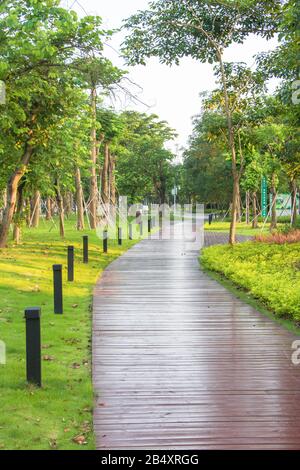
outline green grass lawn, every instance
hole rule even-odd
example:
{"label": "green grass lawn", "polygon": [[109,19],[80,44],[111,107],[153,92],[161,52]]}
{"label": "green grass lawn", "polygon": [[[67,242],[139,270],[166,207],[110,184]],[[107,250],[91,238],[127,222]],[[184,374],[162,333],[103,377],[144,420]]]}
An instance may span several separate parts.
{"label": "green grass lawn", "polygon": [[[270,233],[270,219],[266,224],[262,217],[258,217],[258,227],[255,229],[253,229],[250,223],[248,226],[244,220],[237,224],[237,234],[241,235],[252,236]],[[226,218],[224,221],[220,220],[214,220],[210,226],[208,222],[205,223],[205,230],[210,231],[224,233],[229,233],[230,227],[230,219]],[[277,229],[280,230],[290,227],[290,217],[286,216],[282,216],[277,218]],[[299,223],[298,221],[298,229],[299,227]]]}
{"label": "green grass lawn", "polygon": [[[7,365],[0,365],[0,449],[93,449],[95,445],[92,423],[93,393],[91,379],[91,308],[93,287],[101,271],[112,261],[135,242],[125,240],[122,247],[117,247],[117,240],[109,242],[109,251],[107,255],[102,254],[102,241],[92,231],[76,232],[75,227],[75,220],[66,222],[66,238],[62,241],[52,223],[42,221],[39,229],[25,230],[22,244],[0,251],[0,339],[6,343],[7,353]],[[42,364],[43,386],[40,390],[26,383],[25,340],[25,331],[24,308],[39,305],[42,309],[41,325],[42,333]],[[52,264],[64,264],[64,315],[53,314]],[[70,244],[75,246],[75,283],[66,282],[66,262],[67,248]],[[89,234],[89,265],[82,264],[82,234]],[[85,441],[83,446],[75,441]]]}
{"label": "green grass lawn", "polygon": [[300,243],[280,245],[252,242],[246,242],[235,246],[225,245],[219,245],[206,248],[202,251],[201,258],[201,263],[205,269],[219,273],[223,275],[237,286],[242,288],[249,293],[277,316],[290,319],[297,323],[300,321]]}
{"label": "green grass lawn", "polygon": [[[268,223],[264,226],[263,222],[260,222],[258,228],[254,229],[249,224],[248,226],[245,221],[237,224],[237,234],[239,235],[254,236],[258,234],[265,233],[270,233],[270,224]],[[213,221],[211,225],[207,222],[206,222],[204,227],[206,231],[225,233],[229,233],[230,227],[230,221]],[[278,224],[279,229],[284,224]]]}

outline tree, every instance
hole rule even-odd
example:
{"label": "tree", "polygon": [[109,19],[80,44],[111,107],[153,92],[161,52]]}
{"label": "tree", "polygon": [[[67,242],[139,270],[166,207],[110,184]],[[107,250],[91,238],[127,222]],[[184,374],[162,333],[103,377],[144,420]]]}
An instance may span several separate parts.
{"label": "tree", "polygon": [[9,228],[12,221],[16,205],[18,188],[20,182],[27,171],[30,163],[38,148],[48,146],[50,130],[61,122],[62,117],[66,115],[73,96],[73,92],[77,87],[75,77],[70,65],[75,55],[86,54],[102,48],[101,38],[103,33],[100,28],[101,22],[99,18],[89,17],[78,20],[76,14],[60,8],[58,0],[45,0],[37,2],[36,0],[8,0],[0,12],[0,79],[6,83],[7,93],[7,101],[3,108],[0,118],[0,154],[7,180],[7,203],[3,216],[0,232],[0,248],[6,245]]}
{"label": "tree", "polygon": [[125,40],[123,51],[127,57],[130,64],[145,64],[145,59],[154,56],[159,58],[161,62],[168,64],[178,64],[180,59],[185,56],[190,56],[202,62],[218,63],[224,99],[224,109],[227,121],[228,143],[231,155],[233,180],[232,221],[230,232],[230,242],[235,243],[236,218],[239,188],[239,177],[237,165],[237,154],[235,132],[232,120],[228,90],[228,84],[223,56],[225,48],[234,42],[242,42],[250,33],[259,34],[268,38],[273,36],[277,31],[281,8],[280,0],[255,1],[251,0],[230,1],[226,0],[219,1],[175,0],[156,0],[151,3],[148,11],[141,11],[134,15],[125,22],[125,26],[132,34]]}
{"label": "tree", "polygon": [[101,88],[101,93],[106,94],[112,90],[113,86],[119,83],[125,72],[113,66],[111,62],[104,58],[95,57],[93,53],[92,56],[79,60],[74,64],[80,72],[83,82],[83,86],[88,87],[90,91],[90,103],[91,125],[91,167],[89,204],[90,222],[91,228],[95,229],[97,225],[98,194],[97,175],[97,161],[99,152],[99,148],[102,142],[104,136],[103,132],[98,133],[98,125],[99,123],[97,114],[98,98],[98,89]]}
{"label": "tree", "polygon": [[147,115],[132,111],[121,113],[121,117],[123,124],[123,130],[114,152],[117,156],[117,183],[118,189],[121,194],[130,196],[131,202],[140,202],[146,198],[162,203],[166,202],[167,194],[172,177],[171,165],[174,155],[169,151],[165,147],[166,142],[173,139],[176,135],[173,129],[171,129],[165,121],[159,121],[156,115]]}

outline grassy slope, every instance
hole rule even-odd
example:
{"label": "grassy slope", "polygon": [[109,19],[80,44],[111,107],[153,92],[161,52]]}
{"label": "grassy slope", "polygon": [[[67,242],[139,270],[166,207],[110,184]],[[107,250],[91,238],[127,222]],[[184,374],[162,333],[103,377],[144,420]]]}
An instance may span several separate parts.
{"label": "grassy slope", "polygon": [[287,317],[297,322],[300,320],[300,272],[299,268],[300,258],[300,244],[279,245],[248,242],[232,247],[228,245],[210,247],[203,250],[201,258],[202,265],[207,269],[221,274],[238,286],[249,292],[266,307],[280,317]]}
{"label": "grassy slope", "polygon": [[[50,448],[67,449],[94,449],[94,440],[92,425],[93,392],[91,382],[91,296],[93,287],[100,272],[134,242],[125,241],[122,248],[118,247],[116,241],[111,241],[108,255],[102,255],[102,241],[93,233],[87,230],[83,234],[89,234],[90,244],[90,261],[87,266],[82,263],[81,234],[74,229],[74,222],[69,221],[66,227],[66,239],[62,241],[51,223],[42,223],[40,228],[25,231],[23,244],[17,247],[13,246],[0,252],[0,339],[6,343],[7,353],[7,365],[0,365],[0,449],[46,449]],[[26,384],[25,375],[25,333],[24,308],[39,305],[42,309],[42,353],[44,357],[42,365],[43,373],[43,388],[39,390]],[[52,264],[64,264],[64,315],[53,315],[52,272]],[[75,283],[66,283],[66,247],[70,244],[75,245]],[[83,434],[87,443],[82,447],[73,441],[73,438]]]}
{"label": "grassy slope", "polygon": [[[250,236],[254,236],[257,234],[265,233],[269,233],[269,224],[267,224],[263,227],[263,223],[260,223],[258,228],[256,229],[252,229],[251,224],[250,226],[245,223],[246,222],[242,222],[238,224],[237,225],[237,234],[242,235]],[[229,233],[230,227],[230,222],[228,221],[212,221],[214,222],[210,225],[207,223],[205,223],[205,230],[215,232],[225,233]]]}

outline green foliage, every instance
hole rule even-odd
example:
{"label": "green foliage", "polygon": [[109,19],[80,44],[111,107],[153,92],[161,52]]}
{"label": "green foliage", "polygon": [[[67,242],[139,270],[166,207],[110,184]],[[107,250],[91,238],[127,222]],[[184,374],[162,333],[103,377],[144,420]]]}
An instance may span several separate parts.
{"label": "green foliage", "polygon": [[[89,236],[89,264],[82,264],[82,234],[75,230],[76,220],[72,218],[66,222],[66,238],[63,242],[49,221],[44,223],[40,228],[33,230],[26,229],[23,243],[17,247],[11,246],[0,253],[0,292],[2,300],[0,312],[1,340],[6,342],[7,350],[7,364],[0,367],[0,404],[1,408],[0,425],[0,449],[43,450],[51,449],[66,450],[95,449],[92,414],[94,399],[91,377],[91,319],[90,306],[92,298],[92,290],[99,274],[105,267],[135,242],[123,240],[123,247],[118,247],[116,239],[109,242],[109,252],[107,256],[101,255],[101,245],[95,231],[85,231]],[[42,307],[41,327],[42,337],[42,363],[43,389],[38,389],[26,384],[24,308],[37,304]],[[75,283],[67,283],[64,270],[63,278],[64,296],[64,315],[58,316],[53,313],[52,265],[58,263],[66,265],[67,245],[75,245]],[[86,445],[81,446],[72,439],[78,435],[85,436]]]}
{"label": "green foliage", "polygon": [[218,1],[178,0],[157,0],[150,2],[148,10],[140,11],[126,20],[125,27],[132,34],[125,39],[123,51],[131,65],[138,64],[145,64],[145,60],[153,56],[158,57],[160,61],[167,64],[178,63],[182,57],[189,56],[204,62],[208,61],[212,63],[217,61],[216,50],[214,42],[224,49],[234,42],[241,43],[251,33],[258,34],[270,38],[275,34],[278,21],[278,16],[281,10],[281,0],[266,0],[262,1],[246,0],[235,1],[227,0]]}
{"label": "green foliage", "polygon": [[237,285],[245,289],[259,299],[278,316],[289,317],[297,321],[300,321],[300,276],[299,265],[300,261],[299,250],[300,246],[299,243],[279,245],[252,242],[248,242],[234,246],[215,246],[204,249],[202,254],[201,261],[207,269],[221,273]]}
{"label": "green foliage", "polygon": [[166,142],[174,138],[175,134],[165,121],[159,121],[157,115],[148,115],[131,111],[121,113],[120,118],[123,124],[122,133],[117,143],[115,150],[117,158],[117,185],[119,194],[130,196],[131,202],[139,202],[146,198],[159,202],[166,202],[167,194],[173,182],[173,176],[172,161],[174,156],[170,151],[165,149]]}

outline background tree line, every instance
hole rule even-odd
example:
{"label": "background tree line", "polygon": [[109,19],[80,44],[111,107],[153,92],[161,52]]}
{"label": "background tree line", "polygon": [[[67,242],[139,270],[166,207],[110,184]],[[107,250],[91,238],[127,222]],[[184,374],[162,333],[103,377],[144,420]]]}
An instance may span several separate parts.
{"label": "background tree line", "polygon": [[60,234],[64,237],[64,218],[77,209],[77,228],[82,231],[86,224],[95,229],[99,216],[99,206],[109,203],[116,204],[118,194],[129,195],[132,203],[146,199],[164,202],[172,171],[172,153],[165,148],[165,143],[176,135],[166,122],[160,121],[157,116],[128,111],[119,113],[104,107],[104,97],[112,93],[126,92],[126,73],[115,67],[103,54],[103,43],[112,33],[103,29],[100,17],[89,16],[79,19],[75,12],[61,8],[59,0],[5,0],[0,2],[0,79],[6,84],[6,103],[0,106],[0,171],[1,212],[0,247],[6,246],[10,228],[13,227],[14,241],[19,242],[23,223],[35,228],[38,224],[41,213],[51,221],[56,213],[59,217]]}

